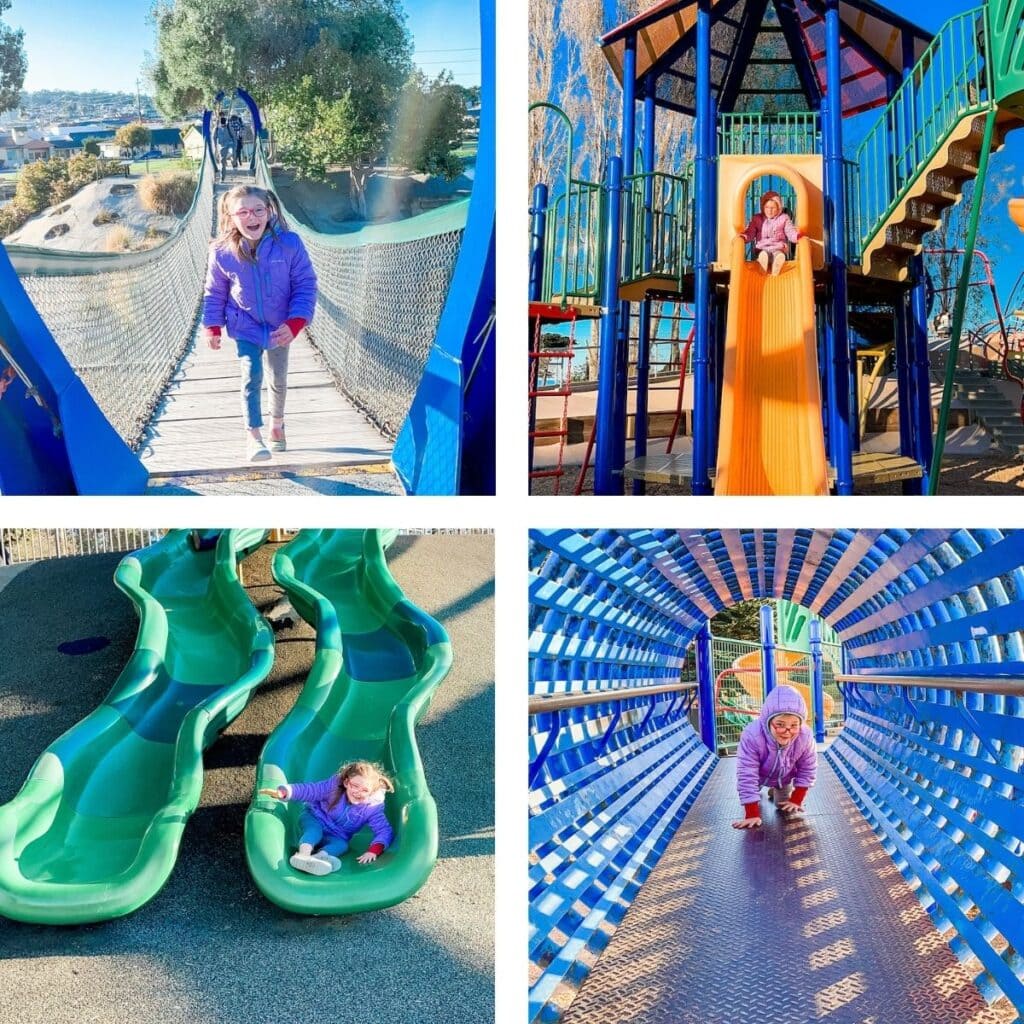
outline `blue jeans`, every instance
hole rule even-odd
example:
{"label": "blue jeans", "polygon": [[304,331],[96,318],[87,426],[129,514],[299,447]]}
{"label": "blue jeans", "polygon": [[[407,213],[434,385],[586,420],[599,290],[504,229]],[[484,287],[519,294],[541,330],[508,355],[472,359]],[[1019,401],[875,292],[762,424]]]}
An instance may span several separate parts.
{"label": "blue jeans", "polygon": [[299,825],[301,832],[299,844],[310,844],[315,850],[318,848],[333,856],[339,857],[347,851],[349,843],[347,839],[337,836],[327,836],[325,841],[325,834],[323,826],[309,811],[303,811],[299,819]]}
{"label": "blue jeans", "polygon": [[235,339],[241,366],[241,392],[243,415],[247,428],[259,428],[263,426],[262,411],[263,359],[264,353],[271,372],[269,387],[271,398],[271,414],[278,419],[283,418],[287,386],[288,357],[290,345],[281,346],[265,350],[258,346],[242,339]]}

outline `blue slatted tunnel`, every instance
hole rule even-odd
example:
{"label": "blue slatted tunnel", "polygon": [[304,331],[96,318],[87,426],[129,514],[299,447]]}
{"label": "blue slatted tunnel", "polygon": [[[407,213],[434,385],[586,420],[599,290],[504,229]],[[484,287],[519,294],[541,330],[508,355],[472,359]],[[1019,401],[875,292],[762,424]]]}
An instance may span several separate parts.
{"label": "blue slatted tunnel", "polygon": [[[767,1020],[1016,1022],[1024,1010],[1024,781],[1024,531],[990,529],[532,530],[530,548],[530,1020],[721,1022]],[[819,753],[819,783],[808,797],[806,818],[794,823],[768,811],[762,830],[732,831],[729,820],[742,815],[733,784],[734,758],[719,758],[700,738],[709,728],[696,683],[682,681],[715,613],[757,597],[784,599],[806,607],[837,631],[843,647],[846,720]]]}

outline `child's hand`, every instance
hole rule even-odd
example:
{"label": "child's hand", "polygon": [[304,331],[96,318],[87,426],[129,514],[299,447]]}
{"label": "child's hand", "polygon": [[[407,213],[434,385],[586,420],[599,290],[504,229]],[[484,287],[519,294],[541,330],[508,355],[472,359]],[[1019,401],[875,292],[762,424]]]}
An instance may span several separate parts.
{"label": "child's hand", "polygon": [[760,827],[762,823],[761,817],[751,817],[732,822],[732,827],[738,829],[744,829]]}
{"label": "child's hand", "polygon": [[377,859],[377,854],[369,851],[368,851],[356,859],[359,864],[366,864],[371,863]]}
{"label": "child's hand", "polygon": [[779,811],[798,815],[802,815],[805,813],[805,809],[799,804],[797,804],[789,800],[783,800],[777,806]]}
{"label": "child's hand", "polygon": [[280,792],[277,788],[262,788],[258,790],[259,795],[264,795],[278,800],[282,799]]}
{"label": "child's hand", "polygon": [[272,331],[269,336],[270,347],[280,347],[290,344],[293,339],[293,334],[291,329],[286,323],[281,325]]}
{"label": "child's hand", "polygon": [[219,350],[221,346],[221,339],[219,333],[215,333],[208,328],[203,328],[203,335],[209,348],[215,350]]}

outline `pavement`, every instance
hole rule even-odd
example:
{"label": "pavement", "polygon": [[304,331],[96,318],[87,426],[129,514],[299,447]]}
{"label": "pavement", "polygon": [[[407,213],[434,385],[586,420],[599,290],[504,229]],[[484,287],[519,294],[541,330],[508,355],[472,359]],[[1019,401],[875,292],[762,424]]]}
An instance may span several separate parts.
{"label": "pavement", "polygon": [[[202,801],[186,829],[177,865],[167,885],[151,902],[124,919],[72,928],[27,925],[0,919],[0,1020],[7,1024],[282,1024],[311,1021],[424,1024],[456,1018],[469,1024],[494,1021],[494,556],[492,535],[400,536],[389,550],[389,564],[408,597],[440,620],[451,634],[455,663],[418,730],[420,749],[440,816],[440,858],[423,890],[395,908],[349,917],[307,918],[281,910],[256,891],[245,865],[242,831],[259,752],[268,734],[294,702],[313,659],[313,630],[303,623],[278,631],[274,669],[245,710],[206,753]],[[12,799],[41,750],[101,702],[133,647],[137,622],[130,604],[110,582],[119,554],[35,562],[0,588],[0,628],[8,639],[0,671],[0,804]],[[278,604],[281,594],[269,575],[270,544],[244,562],[244,579],[251,598],[264,613]],[[93,654],[60,654],[58,645],[86,637],[108,642]]]}

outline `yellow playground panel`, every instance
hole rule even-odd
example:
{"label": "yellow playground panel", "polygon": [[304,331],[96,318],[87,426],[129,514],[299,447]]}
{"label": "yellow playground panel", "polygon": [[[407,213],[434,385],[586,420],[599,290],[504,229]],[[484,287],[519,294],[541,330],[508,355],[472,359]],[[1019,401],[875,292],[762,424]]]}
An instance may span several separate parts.
{"label": "yellow playground panel", "polygon": [[[746,693],[755,701],[759,703],[763,700],[763,689],[761,669],[761,650],[754,650],[740,656],[734,661],[732,667],[737,673],[735,677]],[[809,686],[795,682],[788,677],[791,673],[785,670],[798,668],[805,665],[809,659],[808,655],[800,652],[776,649],[776,663],[781,682],[791,686],[799,692],[808,709],[808,724],[813,726],[813,702]],[[831,719],[834,709],[834,700],[828,692],[823,692],[824,717],[826,722]]]}

